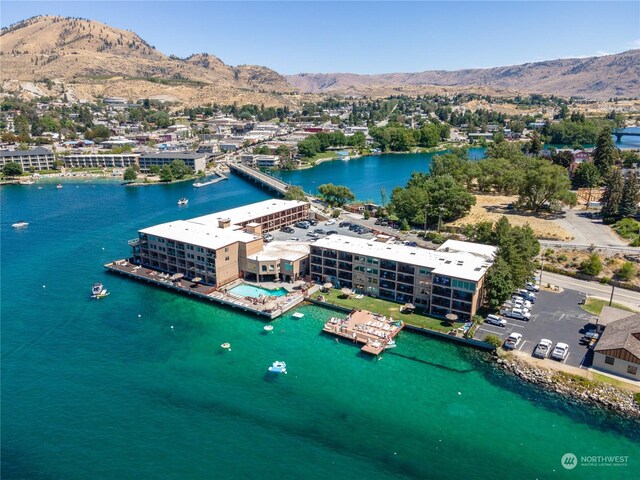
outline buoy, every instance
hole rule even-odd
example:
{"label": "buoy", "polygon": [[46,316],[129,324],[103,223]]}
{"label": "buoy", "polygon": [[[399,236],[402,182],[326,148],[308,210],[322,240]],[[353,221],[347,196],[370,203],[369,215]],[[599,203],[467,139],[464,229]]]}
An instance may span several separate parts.
{"label": "buoy", "polygon": [[461,392],[458,392],[458,395],[461,395]]}
{"label": "buoy", "polygon": [[170,327],[172,331],[174,328],[174,326],[172,325]]}
{"label": "buoy", "polygon": [[46,285],[42,285],[42,288],[46,288]]}
{"label": "buoy", "polygon": [[141,314],[138,314],[138,318],[141,318]]}

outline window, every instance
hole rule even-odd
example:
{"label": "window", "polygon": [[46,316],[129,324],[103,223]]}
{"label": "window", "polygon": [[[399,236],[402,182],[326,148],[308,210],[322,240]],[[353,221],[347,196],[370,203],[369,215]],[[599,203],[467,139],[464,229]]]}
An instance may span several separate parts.
{"label": "window", "polygon": [[228,252],[229,251],[229,247],[225,247],[225,250],[223,251]]}
{"label": "window", "polygon": [[228,256],[226,256],[225,259],[225,261],[229,261],[230,257]]}
{"label": "window", "polygon": [[609,356],[605,356],[605,363],[610,365],[614,365],[614,361],[615,361],[614,357]]}
{"label": "window", "polygon": [[635,366],[629,365],[627,368],[627,373],[634,375],[637,375],[637,367]]}
{"label": "window", "polygon": [[261,271],[264,272],[268,271],[267,270],[267,265],[262,265],[261,267]]}

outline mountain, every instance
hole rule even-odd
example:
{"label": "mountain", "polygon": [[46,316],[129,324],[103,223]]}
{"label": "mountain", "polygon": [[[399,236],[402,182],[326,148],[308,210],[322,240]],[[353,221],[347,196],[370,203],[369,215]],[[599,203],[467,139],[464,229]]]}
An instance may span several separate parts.
{"label": "mountain", "polygon": [[294,87],[304,92],[321,93],[333,93],[342,92],[354,94],[371,94],[377,90],[393,88],[446,87],[482,87],[507,90],[582,97],[592,99],[607,99],[613,97],[638,97],[640,93],[640,50],[632,50],[617,54],[585,58],[562,59],[511,66],[482,69],[469,69],[454,71],[427,71],[416,73],[396,73],[372,75],[360,75],[347,73],[325,74],[306,73],[287,76],[287,81]]}
{"label": "mountain", "polygon": [[[101,96],[121,96],[132,99],[154,96],[187,103],[204,103],[208,101],[223,103],[264,103],[268,105],[288,104],[295,100],[287,97],[295,92],[282,75],[265,67],[246,65],[234,67],[227,65],[215,56],[205,53],[193,55],[185,59],[165,55],[132,32],[114,28],[99,22],[84,19],[53,16],[37,16],[3,29],[0,35],[0,57],[2,64],[0,80],[4,85],[19,85],[33,92],[33,82],[49,79],[64,85],[65,93],[81,98]],[[37,84],[36,90],[46,93],[45,86]]]}

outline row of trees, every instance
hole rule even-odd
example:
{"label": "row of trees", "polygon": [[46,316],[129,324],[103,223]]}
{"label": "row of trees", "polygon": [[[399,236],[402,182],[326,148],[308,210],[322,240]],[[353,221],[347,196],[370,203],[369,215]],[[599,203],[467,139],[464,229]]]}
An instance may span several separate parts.
{"label": "row of trees", "polygon": [[298,143],[298,153],[305,158],[311,158],[319,153],[321,153],[332,147],[340,147],[347,146],[357,148],[363,148],[366,144],[366,137],[362,132],[358,132],[351,136],[347,136],[342,132],[337,132],[327,133],[321,132],[308,137]]}
{"label": "row of trees", "polygon": [[629,218],[635,216],[638,212],[638,204],[640,201],[640,183],[635,173],[627,175],[625,179],[617,168],[609,174],[606,180],[604,193],[601,201],[602,205],[601,211],[604,223],[613,223],[623,218]]}
{"label": "row of trees", "polygon": [[430,123],[423,126],[419,129],[413,129],[398,125],[391,125],[383,127],[375,127],[370,129],[370,134],[379,148],[383,151],[388,151],[397,152],[408,151],[417,146],[429,148],[437,146],[439,142],[448,138],[450,134],[450,125],[443,123],[436,124]]}

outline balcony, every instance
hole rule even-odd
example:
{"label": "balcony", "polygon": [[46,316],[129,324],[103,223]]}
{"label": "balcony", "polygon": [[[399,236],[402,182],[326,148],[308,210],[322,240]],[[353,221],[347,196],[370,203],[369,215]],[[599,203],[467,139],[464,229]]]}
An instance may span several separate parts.
{"label": "balcony", "polygon": [[395,283],[384,280],[380,280],[380,282],[379,284],[381,288],[384,288],[394,290],[396,289]]}
{"label": "balcony", "polygon": [[434,285],[432,289],[432,294],[437,295],[448,298],[451,297],[451,289],[447,288],[445,288]]}
{"label": "balcony", "polygon": [[324,275],[335,277],[337,273],[335,269],[325,267],[323,270]]}
{"label": "balcony", "polygon": [[436,275],[433,281],[434,285],[440,285],[444,286],[449,287],[451,283],[451,278],[438,275]]}
{"label": "balcony", "polygon": [[339,271],[338,273],[338,277],[339,279],[343,279],[351,281],[352,279],[352,274],[348,272]]}
{"label": "balcony", "polygon": [[380,274],[380,278],[389,280],[394,281],[396,280],[396,274],[393,272],[385,271],[381,271]]}
{"label": "balcony", "polygon": [[340,252],[338,256],[338,259],[342,261],[351,262],[353,261],[353,255],[348,253]]}
{"label": "balcony", "polygon": [[337,254],[335,251],[329,250],[324,250],[323,255],[326,258],[335,259],[337,258]]}
{"label": "balcony", "polygon": [[140,238],[136,238],[128,241],[128,245],[132,247],[135,247],[140,245],[141,243]]}
{"label": "balcony", "polygon": [[395,294],[393,291],[385,290],[381,288],[380,290],[379,288],[379,296],[382,298],[390,299],[391,300],[395,300]]}
{"label": "balcony", "polygon": [[472,302],[473,298],[473,294],[468,292],[453,289],[452,297],[456,300],[459,300],[467,302]]}
{"label": "balcony", "polygon": [[382,260],[380,263],[380,268],[387,270],[391,270],[395,272],[398,263],[390,261],[386,260]]}
{"label": "balcony", "polygon": [[325,258],[323,265],[327,267],[336,268],[337,264],[338,263],[334,260],[330,260]]}
{"label": "balcony", "polygon": [[404,264],[399,264],[398,268],[398,272],[406,274],[413,275],[415,274],[415,268],[412,266]]}
{"label": "balcony", "polygon": [[409,275],[403,274],[398,274],[397,278],[398,282],[400,282],[412,285],[414,284],[414,277]]}
{"label": "balcony", "polygon": [[450,300],[448,299],[435,296],[432,296],[432,305],[436,306],[440,306],[448,308],[450,308]]}
{"label": "balcony", "polygon": [[471,313],[471,303],[467,303],[458,301],[453,301],[452,304],[452,308],[456,310],[469,313],[470,311]]}
{"label": "balcony", "polygon": [[338,264],[338,268],[342,270],[346,270],[350,272],[351,272],[352,268],[352,265],[353,264],[340,261]]}
{"label": "balcony", "polygon": [[314,264],[322,264],[322,257],[318,256],[313,256],[312,254],[311,259],[311,263]]}
{"label": "balcony", "polygon": [[321,274],[322,272],[322,267],[314,264],[315,265],[311,265],[311,271],[312,273],[316,273]]}
{"label": "balcony", "polygon": [[408,285],[400,284],[398,284],[397,287],[398,292],[403,292],[401,293],[409,294],[413,295],[413,287]]}

